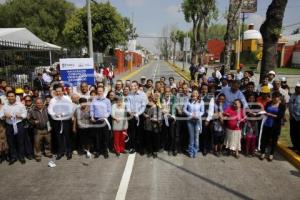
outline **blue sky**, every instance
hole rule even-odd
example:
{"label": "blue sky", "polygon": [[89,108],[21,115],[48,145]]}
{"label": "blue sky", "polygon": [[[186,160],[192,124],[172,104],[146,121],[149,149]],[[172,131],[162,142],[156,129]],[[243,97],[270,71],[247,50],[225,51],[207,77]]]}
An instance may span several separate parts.
{"label": "blue sky", "polygon": [[[180,7],[182,0],[109,0],[117,9],[122,15],[130,17],[134,14],[134,23],[137,28],[137,33],[140,35],[161,35],[162,28],[165,26],[169,26],[174,25],[183,30],[187,30],[191,28],[191,24],[185,22],[182,12],[180,12]],[[288,0],[288,4],[286,9],[284,21],[284,25],[288,25],[300,22],[300,0]],[[258,12],[254,14],[248,14],[247,17],[246,23],[254,23],[257,30],[264,20],[266,11],[272,0],[258,0]],[[228,9],[229,0],[217,0],[217,4],[219,11],[219,16],[218,21],[213,23],[226,23],[223,17],[224,11]],[[155,39],[139,39],[139,43],[153,51],[155,50]],[[76,6],[81,7],[85,4],[86,0],[67,0],[73,2]],[[287,34],[294,29],[298,27],[296,26],[285,29],[285,34]],[[95,0],[99,2],[104,2],[108,0]],[[1,3],[5,0],[0,0]]]}
{"label": "blue sky", "polygon": [[[187,30],[191,28],[191,24],[185,22],[182,12],[180,12],[180,7],[182,0],[109,0],[114,7],[124,16],[130,17],[134,14],[134,23],[137,28],[137,33],[141,35],[157,36],[161,34],[163,26],[176,26],[180,29]],[[288,4],[286,9],[284,21],[284,26],[297,23],[300,23],[300,0],[288,0]],[[258,0],[258,12],[256,13],[247,15],[246,23],[254,23],[257,30],[264,20],[266,11],[272,0]],[[219,11],[219,17],[217,21],[212,23],[226,23],[226,22],[223,16],[224,12],[228,9],[229,0],[217,0],[217,4]],[[153,51],[155,50],[156,39],[139,39],[138,41],[140,44]],[[86,0],[67,0],[74,3],[77,7],[81,7],[85,5]],[[284,34],[288,34],[298,26],[292,26],[284,30]],[[106,2],[107,0],[95,0],[98,2]],[[6,0],[0,0],[1,4]]]}
{"label": "blue sky", "polygon": [[[131,17],[133,13],[134,19],[134,23],[137,28],[138,35],[161,35],[162,28],[165,26],[169,26],[174,25],[183,30],[188,30],[192,25],[185,22],[182,12],[180,12],[180,7],[182,0],[109,0],[113,6],[115,6],[120,13],[124,16]],[[296,23],[300,23],[300,0],[289,0],[286,10],[284,21],[284,25],[288,25]],[[258,12],[254,14],[248,14],[247,17],[246,23],[254,23],[257,30],[264,20],[266,11],[268,7],[272,0],[258,0]],[[228,9],[228,4],[229,0],[217,0],[217,4],[219,11],[219,17],[216,23],[224,23],[226,22],[223,17],[224,12]],[[153,51],[155,50],[155,39],[139,39],[139,43]],[[74,3],[79,7],[83,6],[85,4],[85,0],[68,0]],[[287,34],[294,29],[298,27],[296,26],[285,29],[285,34]],[[99,2],[104,2],[108,0],[96,0]]]}

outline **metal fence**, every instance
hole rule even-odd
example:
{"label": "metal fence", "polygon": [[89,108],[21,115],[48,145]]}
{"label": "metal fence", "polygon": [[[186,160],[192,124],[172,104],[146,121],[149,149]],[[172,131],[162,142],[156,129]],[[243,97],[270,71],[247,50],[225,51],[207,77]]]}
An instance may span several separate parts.
{"label": "metal fence", "polygon": [[42,47],[36,46],[27,46],[27,48],[21,44],[17,45],[11,45],[0,43],[0,78],[6,80],[10,86],[14,87],[26,85],[32,85],[34,77],[34,71],[36,67],[45,66],[49,66],[53,63],[59,61],[59,58],[63,57],[64,53],[60,51],[55,51],[47,49]]}

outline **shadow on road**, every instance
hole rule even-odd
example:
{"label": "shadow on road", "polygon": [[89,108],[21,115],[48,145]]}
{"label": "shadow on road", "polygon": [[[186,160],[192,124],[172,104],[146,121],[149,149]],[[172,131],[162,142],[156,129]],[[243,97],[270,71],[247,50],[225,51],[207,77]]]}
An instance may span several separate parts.
{"label": "shadow on road", "polygon": [[242,199],[246,199],[248,200],[253,199],[239,192],[229,188],[225,186],[210,179],[200,175],[185,168],[177,165],[171,162],[160,157],[158,157],[159,160],[175,167],[183,171],[200,179],[212,185],[228,192]]}
{"label": "shadow on road", "polygon": [[295,170],[291,170],[290,172],[291,174],[300,178],[300,172]]}

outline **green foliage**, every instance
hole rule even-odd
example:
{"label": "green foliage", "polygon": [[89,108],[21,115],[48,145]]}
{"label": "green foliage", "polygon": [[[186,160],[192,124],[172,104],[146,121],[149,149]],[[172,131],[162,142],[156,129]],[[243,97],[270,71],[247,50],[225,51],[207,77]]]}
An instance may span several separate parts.
{"label": "green foliage", "polygon": [[[192,22],[193,24],[192,42],[192,46],[194,53],[198,50],[196,49],[201,46],[203,47],[208,38],[208,28],[210,23],[212,19],[217,19],[218,13],[218,11],[215,0],[183,0],[181,7],[182,7],[185,19],[188,22]],[[201,38],[203,38],[204,42],[205,43],[201,42]],[[200,44],[200,46],[198,45],[196,44]],[[202,35],[203,32],[203,37]]]}
{"label": "green foliage", "polygon": [[224,36],[226,32],[226,25],[222,24],[211,24],[213,25],[209,26],[208,31],[208,39],[218,39],[223,40]]}
{"label": "green foliage", "polygon": [[25,27],[31,31],[43,40],[48,42],[62,45],[64,43],[63,34],[62,34],[65,23],[67,19],[70,15],[75,9],[74,5],[70,3],[65,0],[7,0],[4,4],[0,4],[0,27],[4,28],[19,27]]}
{"label": "green foliage", "polygon": [[240,62],[244,64],[256,64],[258,63],[257,56],[256,57],[257,53],[256,52],[246,51],[242,52],[241,51],[240,58]]}
{"label": "green foliage", "polygon": [[126,40],[135,39],[138,37],[138,34],[136,34],[136,27],[133,26],[135,25],[133,25],[128,17],[124,17],[123,20],[123,21],[125,28],[126,31],[124,32]]}
{"label": "green foliage", "polygon": [[[126,33],[126,27],[128,27],[129,20],[125,18],[125,20],[110,3],[101,3],[97,4],[91,4],[92,18],[93,46],[95,51],[104,52],[110,48],[114,48],[117,45],[126,41],[129,36],[127,31]],[[69,45],[74,48],[79,48],[87,45],[88,40],[87,29],[87,17],[86,8],[84,7],[76,11],[67,22],[65,28],[63,32],[66,38]]]}

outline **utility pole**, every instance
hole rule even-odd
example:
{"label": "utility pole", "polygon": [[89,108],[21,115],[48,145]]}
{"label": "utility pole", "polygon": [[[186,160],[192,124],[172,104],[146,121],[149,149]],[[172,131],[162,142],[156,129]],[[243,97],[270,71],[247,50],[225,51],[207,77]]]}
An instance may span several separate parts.
{"label": "utility pole", "polygon": [[244,4],[244,0],[242,0],[242,5],[239,10],[238,13],[238,37],[237,52],[236,67],[236,69],[239,69],[240,67],[240,60],[241,44],[241,23],[240,25],[241,18],[240,16],[242,8]]}
{"label": "utility pole", "polygon": [[87,8],[87,13],[88,29],[88,36],[89,52],[89,57],[92,58],[93,58],[93,45],[92,30],[91,15],[91,0],[86,0]]}
{"label": "utility pole", "polygon": [[245,12],[243,12],[242,15],[242,27],[241,38],[242,42],[241,45],[241,49],[243,52],[244,40],[244,30],[245,32],[244,28],[246,16],[245,18]]}

